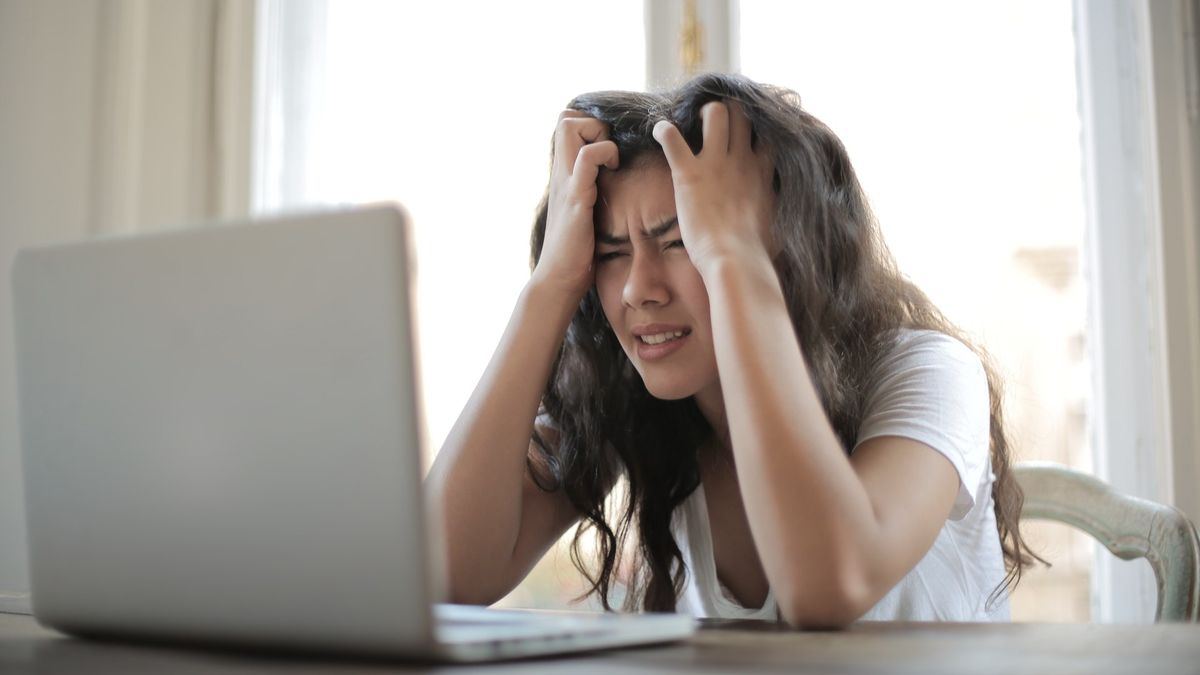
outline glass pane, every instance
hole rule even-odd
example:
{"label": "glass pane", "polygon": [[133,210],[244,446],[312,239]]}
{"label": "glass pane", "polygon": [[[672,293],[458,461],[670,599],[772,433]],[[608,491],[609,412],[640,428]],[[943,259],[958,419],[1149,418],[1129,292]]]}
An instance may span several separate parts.
{"label": "glass pane", "polygon": [[[1085,296],[1080,266],[1084,222],[1072,11],[1068,0],[1020,0],[1003,3],[955,0],[804,2],[741,0],[741,68],[749,77],[795,89],[807,107],[843,139],[899,265],[955,321],[992,352],[1006,380],[1006,416],[1018,460],[1051,459],[1090,472],[1091,454],[1086,429],[1088,378],[1085,350]],[[1088,620],[1090,557],[1087,541],[1066,538],[1065,527],[1037,532],[1054,571],[1029,573],[1012,601],[1013,620]],[[1060,603],[1035,603],[1031,597],[1048,593],[1067,599]]]}

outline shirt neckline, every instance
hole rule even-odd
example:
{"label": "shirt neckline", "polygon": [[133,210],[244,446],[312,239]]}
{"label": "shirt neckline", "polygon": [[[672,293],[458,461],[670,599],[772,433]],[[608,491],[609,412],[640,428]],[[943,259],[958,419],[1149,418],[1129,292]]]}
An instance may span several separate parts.
{"label": "shirt neckline", "polygon": [[746,607],[730,597],[726,597],[726,588],[719,578],[715,563],[715,553],[712,540],[707,498],[701,481],[693,495],[692,516],[688,521],[689,541],[694,565],[703,567],[703,575],[697,574],[696,582],[701,595],[707,595],[718,611],[720,618],[760,618],[765,613],[770,613],[770,618],[775,618],[777,606],[774,597],[773,592],[768,583],[768,592],[762,605],[758,608]]}

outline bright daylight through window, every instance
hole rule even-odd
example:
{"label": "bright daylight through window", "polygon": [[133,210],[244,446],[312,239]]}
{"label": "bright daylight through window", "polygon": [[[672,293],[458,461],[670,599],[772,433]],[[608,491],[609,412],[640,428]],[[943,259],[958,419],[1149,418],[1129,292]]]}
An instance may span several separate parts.
{"label": "bright daylight through window", "polygon": [[[972,3],[952,1],[823,3],[741,0],[738,66],[748,77],[796,89],[807,108],[842,137],[899,265],[949,316],[992,352],[1007,382],[1006,407],[1018,459],[1050,459],[1088,471],[1091,458],[1085,431],[1088,392],[1080,250],[1084,225],[1071,5],[1066,0]],[[528,273],[528,238],[535,208],[545,187],[552,130],[559,111],[575,94],[598,89],[643,89],[646,52],[643,2],[632,0],[595,5],[545,1],[521,5],[522,40],[493,27],[512,23],[513,7],[500,3],[328,3],[320,26],[324,48],[317,80],[324,92],[309,124],[303,194],[287,204],[398,200],[412,213],[416,227],[420,340],[430,447],[437,449],[482,373]],[[1014,619],[1080,620],[1088,617],[1090,543],[1062,527],[1033,525],[1030,538],[1056,561],[1052,571],[1030,573],[1013,601]],[[561,607],[583,589],[561,546],[507,599],[507,605]]]}

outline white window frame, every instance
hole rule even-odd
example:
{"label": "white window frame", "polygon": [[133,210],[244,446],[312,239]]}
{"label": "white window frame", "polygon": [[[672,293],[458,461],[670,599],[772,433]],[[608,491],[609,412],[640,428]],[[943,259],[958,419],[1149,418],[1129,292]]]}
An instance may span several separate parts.
{"label": "white window frame", "polygon": [[1197,198],[1200,178],[1200,0],[1169,0],[1143,3],[1150,32],[1150,62],[1152,67],[1154,115],[1152,119],[1154,189],[1157,223],[1160,230],[1163,326],[1164,330],[1170,466],[1170,502],[1194,520],[1200,516],[1200,414],[1200,213]]}
{"label": "white window frame", "polygon": [[[1197,354],[1200,305],[1197,301],[1195,181],[1196,155],[1195,70],[1185,65],[1196,58],[1193,32],[1185,29],[1184,15],[1194,21],[1195,0],[1140,0],[1136,2],[1075,0],[1075,7],[1088,232],[1085,255],[1089,298],[1089,353],[1093,369],[1092,433],[1096,474],[1122,492],[1178,506],[1193,516],[1197,514],[1196,404],[1200,390]],[[1093,578],[1093,618],[1105,622],[1152,622],[1157,591],[1147,565],[1126,566],[1101,549],[1097,554]]]}
{"label": "white window frame", "polygon": [[737,72],[739,68],[740,13],[738,0],[645,0],[646,68],[647,89],[665,88],[677,83],[688,76],[680,57],[680,40],[683,23],[689,2],[694,6],[697,19],[702,27],[702,61],[695,69],[700,72],[716,71],[725,72]]}

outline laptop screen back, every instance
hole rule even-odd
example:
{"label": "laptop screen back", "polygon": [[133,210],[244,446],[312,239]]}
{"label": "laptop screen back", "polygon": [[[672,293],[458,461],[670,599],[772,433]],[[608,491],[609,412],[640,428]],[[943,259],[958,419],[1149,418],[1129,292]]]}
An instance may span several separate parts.
{"label": "laptop screen back", "polygon": [[430,640],[431,570],[421,498],[421,432],[412,341],[407,223],[399,209],[379,207],[23,250],[14,265],[16,346],[34,612],[42,622],[71,632],[155,635],[335,648],[369,644],[419,645]]}

